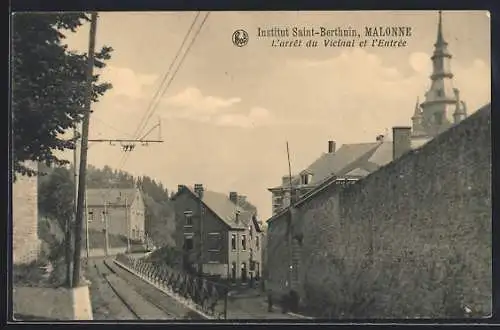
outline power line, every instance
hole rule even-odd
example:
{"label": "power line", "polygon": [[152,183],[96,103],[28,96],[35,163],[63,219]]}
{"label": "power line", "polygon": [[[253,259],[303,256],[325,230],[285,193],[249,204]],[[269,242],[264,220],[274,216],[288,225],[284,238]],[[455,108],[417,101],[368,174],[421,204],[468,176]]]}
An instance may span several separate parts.
{"label": "power line", "polygon": [[99,118],[94,115],[92,119],[95,120],[96,120],[106,126],[114,130],[119,133],[123,134],[129,137],[131,137],[133,136],[129,133],[127,133],[119,129],[118,129],[112,125],[111,125],[103,120]]}
{"label": "power line", "polygon": [[[186,51],[183,55],[179,63],[179,64],[173,73],[170,79],[164,88],[162,93],[161,94],[159,100],[164,95],[166,91],[173,81],[177,73],[182,65],[190,50],[196,40],[204,25],[210,13],[208,11],[204,18],[189,45]],[[129,154],[125,154],[122,158],[119,167],[122,167],[126,162],[128,160]],[[159,103],[155,103],[157,104],[150,110],[149,111],[149,115],[147,116],[146,123],[151,117],[154,113],[156,106]],[[141,131],[138,128],[137,132]]]}
{"label": "power line", "polygon": [[[189,45],[186,51],[183,55],[179,63],[179,64],[173,73],[171,77],[163,91],[159,99],[161,99],[173,81],[177,73],[181,67],[191,48],[196,40],[204,25],[210,13],[208,11],[204,18]],[[151,110],[149,115],[147,118],[146,123],[151,117],[154,113],[157,104],[159,103],[156,103],[155,107]]]}
{"label": "power line", "polygon": [[134,134],[135,138],[137,136],[145,123],[145,119],[148,113],[153,106],[154,102],[160,93],[173,67],[181,53],[184,46],[195,25],[198,18],[200,14],[198,11],[186,34],[184,37],[182,42],[177,52],[166,73],[165,73],[161,82],[159,85],[157,90],[150,102],[146,111]]}
{"label": "power line", "polygon": [[[177,59],[181,53],[184,46],[195,25],[198,18],[200,14],[198,11],[186,34],[178,50],[167,71],[164,75],[163,78],[151,100],[146,111],[137,128],[133,136],[137,137],[144,123],[148,113],[153,106],[156,99],[159,95],[161,91],[164,87],[164,85]],[[128,158],[128,154],[124,154],[121,158],[118,164],[119,168],[123,166]]]}

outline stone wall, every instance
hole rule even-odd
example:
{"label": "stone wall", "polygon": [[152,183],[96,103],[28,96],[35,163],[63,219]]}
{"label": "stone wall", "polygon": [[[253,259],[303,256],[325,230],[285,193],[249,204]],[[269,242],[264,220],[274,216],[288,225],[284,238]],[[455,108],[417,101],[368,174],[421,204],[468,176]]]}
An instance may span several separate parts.
{"label": "stone wall", "polygon": [[[487,315],[491,312],[492,284],[491,245],[492,241],[491,166],[491,143],[490,110],[488,106],[419,149],[412,151],[355,184],[344,188],[332,185],[298,208],[294,216],[293,235],[303,235],[299,268],[299,291],[304,302],[324,316],[341,317],[443,317],[460,316],[466,306],[479,315]],[[287,268],[286,223],[285,219],[276,219],[269,224],[268,258],[271,284],[276,291],[282,291]]]}
{"label": "stone wall", "polygon": [[[12,255],[14,264],[28,263],[35,260],[38,255],[40,247],[40,242],[38,238],[38,186],[37,177],[31,177],[18,175],[17,180],[12,185],[12,246],[13,250]],[[24,164],[36,170],[36,165],[31,162]]]}

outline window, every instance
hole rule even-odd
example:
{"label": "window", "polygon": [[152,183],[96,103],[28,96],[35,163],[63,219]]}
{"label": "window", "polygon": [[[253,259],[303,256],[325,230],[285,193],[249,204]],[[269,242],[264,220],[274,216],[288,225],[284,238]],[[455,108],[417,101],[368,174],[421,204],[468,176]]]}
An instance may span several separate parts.
{"label": "window", "polygon": [[259,236],[256,236],[256,248],[258,251],[259,247]]}
{"label": "window", "polygon": [[88,213],[88,217],[87,221],[90,222],[92,222],[94,220],[94,216],[93,211],[89,211]]}
{"label": "window", "polygon": [[232,234],[231,237],[231,246],[233,251],[236,250],[236,234]]}
{"label": "window", "polygon": [[244,261],[241,265],[241,280],[242,282],[246,282],[247,280],[247,266],[245,262]]}
{"label": "window", "polygon": [[193,250],[194,247],[193,236],[191,235],[187,236],[185,236],[184,241],[184,248],[186,251],[190,251]]}
{"label": "window", "polygon": [[443,95],[443,90],[442,89],[438,89],[437,91],[437,95],[438,97],[442,97]]}
{"label": "window", "polygon": [[231,265],[231,278],[233,282],[236,278],[236,264],[234,261]]}
{"label": "window", "polygon": [[293,259],[292,262],[292,278],[294,281],[298,281],[298,261],[297,259]]}
{"label": "window", "polygon": [[443,121],[443,118],[442,113],[435,113],[434,116],[435,122],[437,125],[441,125]]}
{"label": "window", "polygon": [[188,211],[190,210],[184,212],[185,220],[185,227],[192,227],[193,223],[192,215],[193,217],[192,211]]}
{"label": "window", "polygon": [[221,249],[221,234],[217,232],[211,232],[213,233],[208,233],[208,237],[207,244],[208,251],[220,251]]}
{"label": "window", "polygon": [[241,238],[241,242],[242,250],[245,251],[246,249],[247,242],[246,241],[246,235],[242,235]]}

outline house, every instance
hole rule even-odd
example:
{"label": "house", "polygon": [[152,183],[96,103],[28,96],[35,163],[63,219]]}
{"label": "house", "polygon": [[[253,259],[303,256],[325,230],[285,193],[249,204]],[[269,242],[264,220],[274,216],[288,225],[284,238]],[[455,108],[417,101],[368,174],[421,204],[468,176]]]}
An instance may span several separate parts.
{"label": "house", "polygon": [[86,205],[88,229],[91,230],[102,232],[108,229],[108,233],[112,235],[118,235],[128,237],[133,240],[144,241],[146,236],[145,231],[145,206],[141,190],[136,188],[128,189],[111,188],[109,189],[87,189],[86,194]]}
{"label": "house", "polygon": [[[331,179],[340,176],[348,178],[353,182],[370,174],[392,161],[394,154],[393,143],[387,140],[386,136],[378,135],[373,142],[350,144],[344,144],[336,151],[336,141],[328,141],[328,151],[322,155],[309,166],[297,175],[293,176],[291,182],[289,176],[283,176],[280,185],[268,189],[272,194],[272,214],[275,215],[290,205],[291,199],[297,200],[312,190]],[[450,61],[452,56],[448,49],[448,44],[443,37],[442,16],[440,11],[438,22],[437,39],[434,45],[434,52],[431,58],[433,65],[433,71],[430,77],[430,87],[426,93],[424,102],[420,103],[418,97],[411,117],[412,127],[397,127],[393,129],[393,138],[410,144],[411,148],[414,149],[422,146],[441,133],[465,119],[467,115],[466,103],[461,99],[459,89],[453,87],[453,74],[450,70]],[[409,133],[412,138],[408,141],[405,137]]]}
{"label": "house", "polygon": [[177,193],[172,197],[176,216],[176,240],[177,246],[182,246],[184,254],[183,265],[186,269],[195,269],[207,275],[212,275],[230,279],[235,282],[245,283],[252,279],[259,279],[261,275],[262,255],[262,232],[256,214],[256,209],[252,207],[242,207],[241,204],[247,204],[244,196],[239,196],[237,192],[231,192],[227,195],[222,193],[205,190],[202,184],[196,184],[193,188],[179,184]]}
{"label": "house", "polygon": [[[491,106],[487,105],[457,125],[442,133],[421,147],[412,150],[409,127],[393,142],[394,160],[364,178],[351,180],[347,177],[332,177],[268,220],[267,263],[273,266],[268,268],[267,286],[278,297],[292,290],[297,292],[303,303],[313,310],[325,310],[326,301],[347,311],[354,310],[357,294],[362,291],[365,301],[374,301],[366,310],[356,312],[367,318],[396,317],[452,317],[449,306],[443,305],[451,295],[460,292],[468,303],[484,315],[491,313],[491,211]],[[438,272],[455,272],[453,276],[434,276]],[[451,293],[433,289],[447,286]],[[421,298],[430,302],[425,307],[420,304]],[[376,289],[382,283],[387,286],[385,290]],[[463,279],[458,289],[455,278]],[[446,302],[453,305],[458,308],[460,302]],[[398,306],[407,306],[399,311]]]}
{"label": "house", "polygon": [[[374,301],[396,301],[394,305],[384,307],[395,315],[399,312],[390,308],[400,305],[412,305],[426,296],[430,300],[439,297],[436,306],[445,299],[433,292],[429,283],[420,283],[429,270],[442,267],[442,261],[453,257],[464,261],[463,277],[468,279],[470,287],[464,288],[470,301],[475,301],[487,312],[491,277],[491,232],[485,229],[491,227],[491,168],[490,105],[485,106],[468,118],[465,104],[452,83],[453,74],[449,70],[450,55],[443,37],[440,13],[434,53],[431,83],[424,102],[415,106],[411,127],[394,127],[392,142],[379,135],[373,143],[345,144],[336,152],[334,140],[328,142],[328,151],[302,172],[291,178],[283,177],[281,186],[268,189],[273,193],[273,216],[268,220],[267,263],[274,266],[269,268],[268,287],[278,295],[294,290],[310,305],[317,301],[324,302],[325,294],[348,310],[349,299],[357,294],[348,288],[363,290],[366,297],[373,297]],[[375,274],[406,274],[407,287],[397,287],[398,283],[391,283],[391,292],[404,292],[400,296],[389,297],[389,293],[371,292],[372,269]],[[384,315],[370,315],[377,310],[370,305],[368,310],[362,312],[364,317],[384,317]],[[478,255],[489,256],[482,260],[466,257],[470,248]],[[438,315],[422,309],[416,315]],[[474,235],[459,231],[465,225]],[[418,294],[408,291],[408,283],[412,284]]]}

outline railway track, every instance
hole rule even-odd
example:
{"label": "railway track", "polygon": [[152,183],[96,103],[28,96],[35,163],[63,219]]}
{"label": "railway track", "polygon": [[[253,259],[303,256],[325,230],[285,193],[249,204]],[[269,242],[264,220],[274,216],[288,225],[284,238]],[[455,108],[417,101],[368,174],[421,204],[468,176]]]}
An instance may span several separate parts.
{"label": "railway track", "polygon": [[166,320],[175,318],[175,316],[153,300],[143,296],[143,295],[134,289],[127,280],[122,278],[116,271],[111,262],[105,259],[93,259],[93,265],[99,277],[103,279],[106,284],[120,303],[120,307],[125,309],[119,312],[125,312],[124,310],[134,317],[131,319],[146,320]]}
{"label": "railway track", "polygon": [[195,313],[190,309],[147,282],[117,265],[111,260],[106,260],[105,263],[111,269],[121,278],[138,291],[144,299],[174,319],[204,319]]}
{"label": "railway track", "polygon": [[111,283],[108,278],[109,273],[116,274],[111,268],[109,268],[104,260],[100,261],[96,260],[94,262],[94,266],[99,277],[105,280],[105,281],[109,287],[127,310],[129,312],[135,317],[135,319],[142,320],[141,316],[134,310],[120,294]]}

